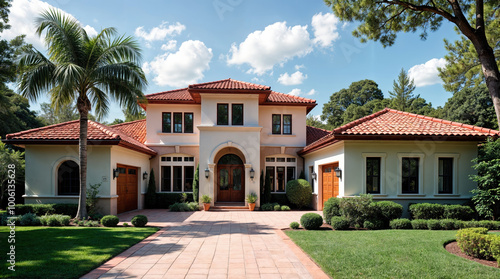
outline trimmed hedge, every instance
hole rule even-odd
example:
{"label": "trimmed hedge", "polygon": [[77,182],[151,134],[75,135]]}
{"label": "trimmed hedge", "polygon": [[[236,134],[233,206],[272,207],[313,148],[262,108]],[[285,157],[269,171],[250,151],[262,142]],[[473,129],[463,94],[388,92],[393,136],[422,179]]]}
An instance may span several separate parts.
{"label": "trimmed hedge", "polygon": [[390,228],[395,229],[412,229],[412,223],[409,219],[403,218],[399,219],[395,219],[390,221]]}
{"label": "trimmed hedge", "polygon": [[31,213],[28,213],[21,216],[20,217],[19,222],[21,226],[39,226],[41,225],[41,221],[39,216],[38,218],[35,214]]}
{"label": "trimmed hedge", "polygon": [[107,215],[103,217],[102,218],[100,223],[104,226],[107,227],[116,227],[119,222],[119,218],[117,216],[113,215]]}
{"label": "trimmed hedge", "polygon": [[444,210],[445,206],[441,204],[421,203],[417,203],[419,204],[413,204],[409,206],[409,210],[412,215],[413,219],[441,219],[443,218]]}
{"label": "trimmed hedge", "polygon": [[431,220],[427,220],[427,226],[429,230],[440,230],[441,228],[440,221],[435,219],[429,219]]}
{"label": "trimmed hedge", "polygon": [[323,223],[323,219],[320,214],[314,213],[305,213],[300,219],[300,223],[304,229],[309,230],[316,230],[320,228]]}
{"label": "trimmed hedge", "polygon": [[142,215],[137,215],[132,218],[131,223],[136,227],[144,227],[148,222],[148,218],[146,216]]}
{"label": "trimmed hedge", "polygon": [[[463,229],[458,231],[456,236],[457,238],[457,243],[461,250],[466,254],[473,257],[483,259],[489,260],[493,259],[493,251],[495,251],[495,255],[497,256],[496,260],[500,262],[500,258],[497,253],[498,249],[497,244],[500,236],[496,235],[488,234],[488,229],[484,228],[469,228],[467,229]],[[491,250],[492,242],[495,247]]]}
{"label": "trimmed hedge", "polygon": [[327,200],[324,204],[323,212],[323,216],[326,223],[331,225],[331,221],[333,216],[341,216],[340,207],[339,207],[341,199],[334,197],[332,197]]}
{"label": "trimmed hedge", "polygon": [[443,217],[447,219],[454,219],[459,220],[468,221],[473,219],[475,214],[473,210],[470,206],[456,205],[446,205],[444,209],[444,212]]}
{"label": "trimmed hedge", "polygon": [[195,211],[199,211],[199,207],[198,203],[194,202],[189,202],[191,203],[175,203],[173,204],[169,207],[170,211],[175,212]]}
{"label": "trimmed hedge", "polygon": [[[156,193],[156,197],[155,208],[160,209],[169,209],[170,206],[176,203],[181,202],[182,198],[182,193]],[[193,197],[192,193],[187,193],[187,197],[186,202],[193,202]]]}
{"label": "trimmed hedge", "polygon": [[263,211],[274,211],[275,206],[279,204],[275,203],[265,203],[260,206],[260,210]]}
{"label": "trimmed hedge", "polygon": [[288,181],[286,185],[286,196],[290,202],[292,204],[296,206],[300,209],[300,208],[309,206],[311,204],[312,196],[312,188],[308,181],[303,179],[299,179],[295,180]]}
{"label": "trimmed hedge", "polygon": [[368,220],[363,223],[363,228],[365,228],[369,230],[377,230],[382,229],[386,226],[384,226],[384,222],[380,220],[376,220],[368,221]]}
{"label": "trimmed hedge", "polygon": [[291,210],[289,206],[285,205],[282,205],[280,209],[282,210],[280,211],[290,211]]}
{"label": "trimmed hedge", "polygon": [[45,215],[40,217],[40,222],[41,220],[42,225],[47,226],[68,226],[70,222],[71,217],[67,215],[63,215],[56,214],[52,215]]}
{"label": "trimmed hedge", "polygon": [[373,201],[373,197],[370,195],[363,195],[365,194],[356,197],[342,198],[340,201],[339,207],[342,215],[344,217],[349,221],[351,226],[358,228],[362,227],[365,221],[379,220],[381,216],[380,208]]}
{"label": "trimmed hedge", "polygon": [[411,223],[413,229],[428,229],[427,222],[427,220],[421,219],[415,219],[417,220],[412,220]]}
{"label": "trimmed hedge", "polygon": [[333,216],[330,221],[330,222],[332,226],[335,230],[348,230],[350,227],[349,220],[348,222],[347,218],[340,216]]}
{"label": "trimmed hedge", "polygon": [[450,219],[443,219],[439,220],[439,222],[442,230],[450,230],[459,229],[462,221],[458,220]]}
{"label": "trimmed hedge", "polygon": [[77,204],[60,203],[62,204],[15,204],[15,210],[16,214],[23,215],[28,213],[32,213],[38,216],[49,215],[55,214],[68,215],[72,217],[76,216],[77,210],[79,205]]}
{"label": "trimmed hedge", "polygon": [[294,230],[298,229],[300,225],[299,224],[298,222],[291,222],[290,224],[290,228]]}
{"label": "trimmed hedge", "polygon": [[375,203],[377,207],[379,207],[383,220],[387,226],[389,225],[390,221],[396,219],[401,218],[403,211],[403,207],[402,205],[392,201],[380,201]]}

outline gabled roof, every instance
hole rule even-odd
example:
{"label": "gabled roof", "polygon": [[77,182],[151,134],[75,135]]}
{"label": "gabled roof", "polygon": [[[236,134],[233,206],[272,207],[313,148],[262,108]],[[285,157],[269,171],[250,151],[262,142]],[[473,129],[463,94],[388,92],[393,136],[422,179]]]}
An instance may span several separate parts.
{"label": "gabled roof", "polygon": [[[50,144],[54,145],[65,144],[78,144],[79,140],[79,120],[66,122],[6,135],[5,143],[21,145],[30,144]],[[112,128],[94,121],[88,120],[88,145],[117,145],[150,155],[156,155],[156,151],[151,149],[138,140],[133,138],[123,131],[123,127],[118,129]]]}
{"label": "gabled roof", "polygon": [[299,106],[306,106],[308,112],[314,108],[317,104],[315,100],[305,98],[277,92],[271,91],[269,86],[262,85],[239,81],[230,79],[190,85],[186,88],[167,91],[146,95],[147,103],[154,104],[193,104],[200,103],[199,93],[206,93],[229,94],[237,93],[252,94],[260,94],[260,105],[276,105]]}
{"label": "gabled roof", "polygon": [[335,129],[329,134],[321,139],[307,146],[298,153],[305,154],[325,147],[341,140],[433,140],[444,141],[448,140],[453,141],[482,141],[489,137],[500,137],[500,132],[495,130],[450,121],[386,108],[376,113],[359,119],[342,126]]}
{"label": "gabled roof", "polygon": [[331,133],[331,131],[326,130],[319,128],[318,128],[311,126],[306,126],[306,144],[309,145],[318,140]]}
{"label": "gabled roof", "polygon": [[143,119],[134,121],[128,122],[126,122],[110,126],[109,127],[113,128],[113,129],[121,132],[144,144],[146,140],[146,119]]}

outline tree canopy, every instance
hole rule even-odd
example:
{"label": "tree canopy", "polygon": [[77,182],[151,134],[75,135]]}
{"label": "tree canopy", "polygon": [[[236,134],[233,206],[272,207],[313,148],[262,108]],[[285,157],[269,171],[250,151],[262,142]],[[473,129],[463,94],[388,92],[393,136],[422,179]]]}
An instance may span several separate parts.
{"label": "tree canopy", "polygon": [[402,70],[398,76],[397,80],[394,80],[393,85],[393,92],[389,91],[389,95],[391,96],[392,100],[392,108],[399,110],[404,111],[409,108],[415,98],[413,95],[413,91],[415,90],[415,86],[413,80],[408,75],[404,69],[400,69]]}

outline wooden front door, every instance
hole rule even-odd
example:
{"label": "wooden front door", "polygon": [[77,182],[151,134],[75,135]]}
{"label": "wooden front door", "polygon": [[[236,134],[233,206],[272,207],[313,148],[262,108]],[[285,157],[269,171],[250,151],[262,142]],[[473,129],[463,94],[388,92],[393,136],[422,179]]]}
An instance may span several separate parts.
{"label": "wooden front door", "polygon": [[218,165],[217,168],[218,175],[217,178],[217,202],[240,202],[244,201],[244,165]]}
{"label": "wooden front door", "polygon": [[329,198],[333,197],[337,197],[339,194],[339,179],[335,174],[335,168],[337,168],[339,164],[335,163],[330,165],[326,165],[322,167],[322,199],[323,205]]}
{"label": "wooden front door", "polygon": [[137,209],[138,191],[138,168],[129,166],[121,165],[117,165],[119,176],[115,179],[117,179],[117,193],[118,197],[117,204],[117,213],[121,213],[127,211]]}

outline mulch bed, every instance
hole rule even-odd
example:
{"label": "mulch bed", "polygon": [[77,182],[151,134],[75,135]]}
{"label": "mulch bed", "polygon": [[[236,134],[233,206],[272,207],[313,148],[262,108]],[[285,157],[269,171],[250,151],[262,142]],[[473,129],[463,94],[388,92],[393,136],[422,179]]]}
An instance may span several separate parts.
{"label": "mulch bed", "polygon": [[485,260],[472,257],[467,255],[460,250],[456,241],[453,241],[446,245],[445,248],[447,251],[451,253],[466,259],[474,261],[484,265],[489,266],[496,268],[498,268],[497,262],[493,260]]}

